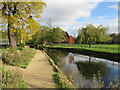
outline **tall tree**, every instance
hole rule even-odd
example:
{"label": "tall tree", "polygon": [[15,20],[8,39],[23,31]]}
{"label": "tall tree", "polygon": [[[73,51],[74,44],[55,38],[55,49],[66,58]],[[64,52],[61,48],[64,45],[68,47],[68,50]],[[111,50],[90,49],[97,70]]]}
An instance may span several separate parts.
{"label": "tall tree", "polygon": [[69,38],[67,37],[66,36],[66,32],[61,29],[62,28],[56,27],[51,27],[45,26],[41,26],[39,31],[35,33],[37,34],[33,35],[31,41],[30,39],[30,43],[34,43],[32,44],[36,45],[36,48],[38,44],[54,43],[60,43],[65,41]]}
{"label": "tall tree", "polygon": [[[52,37],[51,39],[53,43],[59,43],[63,42],[68,38],[64,35],[66,35],[65,31],[64,31],[59,27],[58,27],[51,29],[50,33],[51,32],[53,34],[48,34]],[[53,36],[51,36],[51,35],[52,35]]]}
{"label": "tall tree", "polygon": [[91,47],[91,43],[101,42],[105,42],[111,39],[109,34],[108,33],[108,28],[104,27],[101,25],[100,25],[97,27],[93,26],[95,25],[90,24],[88,25],[87,26],[82,28],[83,29],[79,29],[79,34],[77,38],[77,41],[81,43],[88,43],[89,45],[89,49]]}
{"label": "tall tree", "polygon": [[9,42],[11,47],[15,47],[16,45],[16,40],[20,39],[21,43],[22,41],[23,40],[27,40],[31,38],[32,34],[33,34],[38,30],[40,26],[38,22],[34,19],[37,18],[39,18],[41,13],[42,13],[43,8],[45,5],[45,3],[40,0],[42,2],[0,2],[0,14],[2,18],[1,19],[1,25],[6,24],[7,24],[8,36]]}
{"label": "tall tree", "polygon": [[28,41],[31,43],[37,47],[35,48],[37,48],[39,44],[46,44],[48,41],[48,37],[49,39],[48,34],[49,28],[46,26],[41,26],[39,31],[37,31],[33,36],[32,34],[32,39]]}

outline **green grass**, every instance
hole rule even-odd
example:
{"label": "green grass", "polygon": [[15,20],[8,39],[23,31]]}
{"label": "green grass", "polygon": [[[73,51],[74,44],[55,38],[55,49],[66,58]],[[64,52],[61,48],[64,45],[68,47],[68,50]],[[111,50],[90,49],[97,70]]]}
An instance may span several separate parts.
{"label": "green grass", "polygon": [[19,66],[19,67],[24,68],[25,68],[29,65],[29,61],[26,61],[22,62]]}
{"label": "green grass", "polygon": [[58,48],[69,48],[78,49],[82,49],[89,50],[102,52],[115,53],[120,53],[119,46],[120,48],[120,45],[118,44],[100,44],[92,45],[90,49],[88,44],[53,44],[51,45],[45,45],[44,47]]}

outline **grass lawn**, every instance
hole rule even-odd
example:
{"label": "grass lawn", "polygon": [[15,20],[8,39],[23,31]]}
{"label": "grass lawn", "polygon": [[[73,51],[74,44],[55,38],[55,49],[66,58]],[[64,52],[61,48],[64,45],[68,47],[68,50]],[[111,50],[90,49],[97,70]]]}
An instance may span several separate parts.
{"label": "grass lawn", "polygon": [[120,45],[118,44],[96,44],[95,46],[95,44],[91,46],[91,47],[90,49],[88,44],[52,44],[50,45],[45,45],[44,47],[58,48],[71,48],[75,49],[73,48],[77,49],[81,49],[90,50],[102,52],[115,53],[120,53],[119,46],[120,48]]}

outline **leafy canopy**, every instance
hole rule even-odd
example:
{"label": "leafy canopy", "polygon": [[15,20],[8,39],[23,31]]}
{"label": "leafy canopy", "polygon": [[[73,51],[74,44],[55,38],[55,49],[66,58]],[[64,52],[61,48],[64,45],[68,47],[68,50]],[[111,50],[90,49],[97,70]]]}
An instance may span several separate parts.
{"label": "leafy canopy", "polygon": [[80,29],[79,30],[79,34],[77,38],[77,41],[81,43],[92,43],[101,42],[105,42],[111,39],[109,34],[108,33],[108,28],[104,27],[105,26],[100,25],[97,27],[93,26],[95,25],[90,24],[88,25],[87,26]]}
{"label": "leafy canopy", "polygon": [[1,21],[0,20],[1,25],[0,23],[2,29],[6,29],[7,30],[6,26],[4,25],[9,23],[10,27],[9,30],[10,28],[10,33],[14,35],[19,43],[22,39],[22,41],[26,41],[32,38],[30,37],[37,32],[39,30],[40,26],[38,22],[35,20],[40,17],[40,15],[42,12],[43,8],[45,5],[45,3],[40,0],[42,2],[0,2],[0,15],[1,19],[0,17]]}
{"label": "leafy canopy", "polygon": [[39,31],[37,32],[36,33],[36,34],[32,36],[32,40],[30,40],[31,43],[35,44],[42,43],[40,44],[51,43],[59,43],[63,42],[67,39],[66,34],[61,28],[57,27],[55,29],[55,27],[41,26]]}

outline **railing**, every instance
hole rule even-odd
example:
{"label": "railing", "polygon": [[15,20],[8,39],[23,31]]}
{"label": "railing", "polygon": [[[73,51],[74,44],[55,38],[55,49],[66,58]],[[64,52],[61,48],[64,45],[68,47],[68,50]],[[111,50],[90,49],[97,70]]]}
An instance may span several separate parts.
{"label": "railing", "polygon": [[97,47],[91,46],[89,49],[89,46],[80,46],[79,49],[81,47],[83,49],[89,50],[102,51],[114,53],[120,53],[119,48],[120,47],[115,48],[117,47]]}
{"label": "railing", "polygon": [[[101,44],[101,45],[100,44],[98,45],[98,44],[93,44],[93,45],[91,45],[91,47],[89,48],[89,45],[87,44],[82,45],[82,44],[51,44],[50,47],[61,47],[61,48],[76,48],[77,49],[93,50],[93,51],[99,51],[99,52],[120,53],[119,46],[118,47],[111,47],[109,46],[107,47],[107,45],[106,46],[101,46],[101,45],[104,45],[104,44]],[[94,46],[97,45],[97,46]],[[109,44],[108,45],[109,45]],[[99,45],[100,45],[100,46]],[[49,47],[49,46],[48,46]]]}

